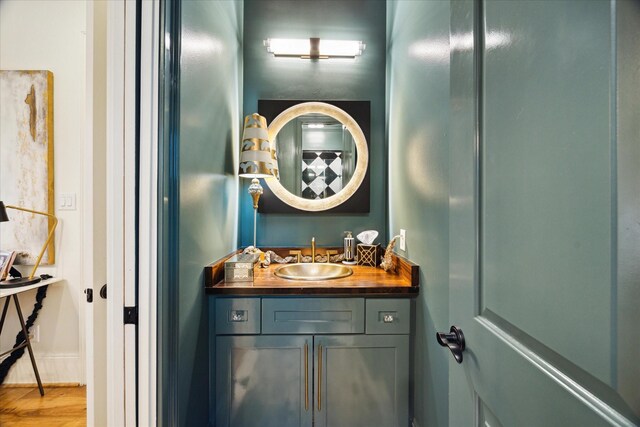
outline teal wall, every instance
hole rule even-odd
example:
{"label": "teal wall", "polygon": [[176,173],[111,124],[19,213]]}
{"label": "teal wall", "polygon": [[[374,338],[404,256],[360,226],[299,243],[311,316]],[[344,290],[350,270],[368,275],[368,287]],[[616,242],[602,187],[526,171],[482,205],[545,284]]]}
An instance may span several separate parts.
{"label": "teal wall", "polygon": [[414,355],[415,370],[414,379],[415,394],[413,403],[417,426],[448,426],[448,366],[451,355],[436,344],[435,331],[449,331],[449,151],[448,143],[450,93],[449,38],[450,5],[448,1],[393,1],[388,3],[387,20],[388,46],[387,69],[388,133],[389,143],[389,237],[398,234],[401,228],[407,230],[406,251],[397,251],[420,265],[420,293],[416,305],[416,335]]}
{"label": "teal wall", "polygon": [[177,362],[177,419],[180,426],[205,426],[208,420],[209,358],[207,299],[203,290],[203,267],[235,249],[237,242],[237,209],[238,179],[235,175],[241,124],[240,101],[242,94],[241,74],[242,2],[228,1],[186,1],[181,3],[181,41],[178,170],[179,211],[178,226],[178,277],[176,306],[170,309],[177,310],[178,345]]}
{"label": "teal wall", "polygon": [[[320,213],[288,214],[258,214],[257,246],[310,245],[311,237],[315,235],[318,246],[342,244],[343,231],[349,230],[357,232],[368,229],[377,229],[382,237],[386,235],[386,171],[387,167],[385,133],[385,2],[377,0],[355,0],[343,1],[321,0],[245,0],[244,43],[244,90],[243,109],[245,115],[256,112],[258,99],[360,100],[371,100],[370,168],[371,174],[371,193],[370,214],[327,214]],[[307,38],[313,36],[323,38],[361,40],[367,44],[363,55],[355,60],[328,60],[312,61],[293,58],[275,58],[266,52],[263,40],[269,38]],[[247,194],[248,180],[242,180],[240,194],[239,245],[247,246],[253,243],[253,211],[251,197]]]}

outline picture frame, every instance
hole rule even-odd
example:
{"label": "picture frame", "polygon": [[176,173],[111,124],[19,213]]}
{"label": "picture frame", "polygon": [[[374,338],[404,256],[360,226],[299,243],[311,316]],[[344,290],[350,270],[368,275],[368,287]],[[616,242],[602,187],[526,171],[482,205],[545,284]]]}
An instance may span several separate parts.
{"label": "picture frame", "polygon": [[4,251],[0,251],[0,282],[6,280],[8,276],[15,261],[17,253],[16,251],[6,251],[2,250]]}
{"label": "picture frame", "polygon": [[[54,215],[55,210],[54,197],[54,179],[53,72],[45,70],[0,70],[0,183],[0,199],[8,205],[14,205]],[[50,231],[54,226],[53,220],[45,218],[34,219],[31,215],[12,212],[11,220],[0,227],[0,247],[17,252],[15,264],[33,265],[40,253],[42,242],[46,240]],[[43,265],[55,263],[55,237],[48,246],[41,261]]]}

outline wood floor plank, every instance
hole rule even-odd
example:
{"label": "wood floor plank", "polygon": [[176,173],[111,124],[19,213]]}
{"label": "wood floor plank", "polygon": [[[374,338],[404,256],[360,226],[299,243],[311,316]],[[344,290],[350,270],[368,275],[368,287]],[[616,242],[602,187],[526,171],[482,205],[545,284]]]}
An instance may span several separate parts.
{"label": "wood floor plank", "polygon": [[0,387],[0,427],[10,427],[44,426],[51,427],[81,427],[86,426],[86,387],[59,387],[49,388],[45,387],[45,396],[40,396],[38,389],[32,389],[20,387]]}
{"label": "wood floor plank", "polygon": [[15,400],[21,398],[31,391],[28,389],[18,388],[14,388],[2,387],[0,390],[0,408],[4,407],[4,406],[9,404]]}

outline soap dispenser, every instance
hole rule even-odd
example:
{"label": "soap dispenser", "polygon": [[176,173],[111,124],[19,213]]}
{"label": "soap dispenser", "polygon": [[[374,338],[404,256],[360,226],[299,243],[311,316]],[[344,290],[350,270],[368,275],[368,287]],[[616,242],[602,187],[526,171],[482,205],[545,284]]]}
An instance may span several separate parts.
{"label": "soap dispenser", "polygon": [[355,244],[353,236],[351,231],[345,231],[346,236],[344,239],[344,257],[343,264],[352,265],[356,264],[354,253]]}

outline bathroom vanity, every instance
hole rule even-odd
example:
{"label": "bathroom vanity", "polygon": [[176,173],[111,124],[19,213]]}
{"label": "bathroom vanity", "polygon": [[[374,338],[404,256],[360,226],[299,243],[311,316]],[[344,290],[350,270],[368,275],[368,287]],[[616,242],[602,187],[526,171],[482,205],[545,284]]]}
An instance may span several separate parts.
{"label": "bathroom vanity", "polygon": [[[222,427],[272,426],[277,427],[320,426],[405,427],[410,424],[410,389],[413,298],[419,293],[418,266],[396,255],[396,268],[392,274],[370,266],[318,262],[344,252],[343,248],[321,248],[318,254],[313,237],[310,248],[275,248],[271,250],[282,260],[288,256],[286,266],[273,263],[263,269],[242,263],[242,272],[233,272],[225,283],[225,262],[232,254],[205,267],[205,289],[209,297],[210,424]],[[263,100],[259,109],[270,121],[267,132],[265,118],[257,114],[245,118],[239,176],[253,178],[249,187],[254,209],[254,247],[256,243],[256,218],[262,189],[257,178],[264,178],[267,187],[261,213],[305,213],[325,211],[348,213],[369,212],[369,102],[314,102]],[[375,266],[380,254],[379,249],[374,249],[364,258]],[[254,278],[249,283],[231,280]],[[310,262],[303,264],[303,251]],[[268,199],[271,192],[279,201]]]}
{"label": "bathroom vanity", "polygon": [[224,283],[222,269],[224,259],[205,267],[205,289],[209,297],[211,390],[210,418],[218,426],[409,426],[410,352],[414,298],[418,293],[418,266],[398,257],[397,273],[386,273],[381,268],[354,266],[350,277],[324,281],[302,281],[283,279],[273,274],[278,265],[271,265],[264,269],[255,267],[254,282]]}

